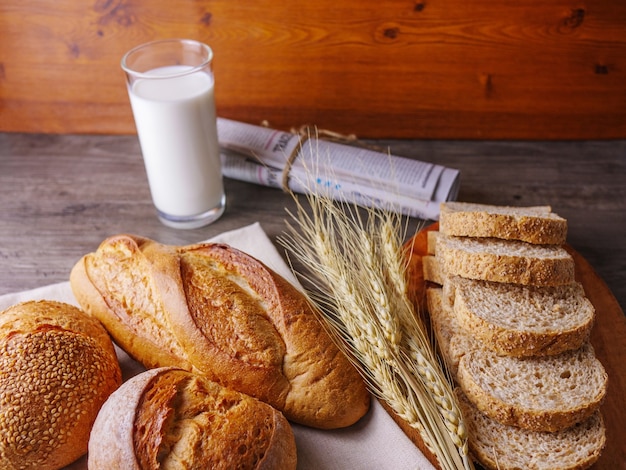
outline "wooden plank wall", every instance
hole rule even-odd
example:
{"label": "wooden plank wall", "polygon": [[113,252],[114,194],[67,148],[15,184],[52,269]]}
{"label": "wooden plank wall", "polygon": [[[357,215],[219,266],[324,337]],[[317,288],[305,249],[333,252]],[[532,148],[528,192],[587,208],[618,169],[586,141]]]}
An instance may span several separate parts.
{"label": "wooden plank wall", "polygon": [[309,124],[365,138],[571,139],[626,138],[626,0],[320,0],[305,2],[271,0],[54,0],[3,0],[0,4],[0,131],[59,133],[134,133],[134,127],[119,61],[126,50],[145,41],[168,37],[187,37],[202,40],[214,48],[218,114],[254,124],[265,120],[274,128],[288,128]]}

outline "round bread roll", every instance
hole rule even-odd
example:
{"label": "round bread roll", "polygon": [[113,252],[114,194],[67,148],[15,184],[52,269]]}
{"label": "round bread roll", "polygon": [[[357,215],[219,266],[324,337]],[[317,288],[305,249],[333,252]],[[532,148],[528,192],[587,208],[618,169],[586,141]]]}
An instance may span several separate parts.
{"label": "round bread roll", "polygon": [[87,452],[89,433],[100,408],[108,397],[121,383],[121,371],[110,337],[100,323],[72,305],[50,301],[30,301],[13,306],[0,313],[0,469],[35,468],[39,470],[60,469],[76,460]]}
{"label": "round bread roll", "polygon": [[144,372],[128,380],[112,394],[101,409],[92,430],[89,443],[88,466],[90,470],[124,469],[128,470],[171,469],[192,469],[291,470],[296,468],[297,455],[294,435],[289,423],[279,411],[252,397],[226,388],[200,375],[174,368],[156,368]]}

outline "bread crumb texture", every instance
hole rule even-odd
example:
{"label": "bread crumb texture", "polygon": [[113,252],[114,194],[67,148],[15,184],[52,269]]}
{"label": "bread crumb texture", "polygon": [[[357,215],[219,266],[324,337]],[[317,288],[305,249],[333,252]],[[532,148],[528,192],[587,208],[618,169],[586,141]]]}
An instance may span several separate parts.
{"label": "bread crumb texture", "polygon": [[597,461],[606,443],[606,431],[600,412],[596,412],[589,418],[571,427],[553,433],[547,432],[533,432],[512,426],[508,426],[488,418],[477,410],[458,388],[455,390],[468,425],[468,429],[472,437],[470,441],[470,452],[477,457],[485,468],[496,470],[570,470],[587,468]]}
{"label": "bread crumb texture", "polygon": [[578,283],[560,286],[527,286],[471,280],[456,277],[449,280],[444,287],[444,291],[455,291],[449,295],[454,297],[454,311],[459,322],[469,334],[473,334],[485,347],[503,355],[525,356],[553,355],[580,347],[587,341],[594,321],[595,309],[585,295],[582,285]]}
{"label": "bread crumb texture", "polygon": [[479,409],[492,418],[503,423],[537,431],[554,431],[568,427],[585,419],[598,410],[606,394],[608,377],[604,369],[595,356],[592,346],[588,343],[580,349],[553,356],[520,359],[496,355],[486,350],[471,350],[460,359],[458,379],[462,389]]}
{"label": "bread crumb texture", "polygon": [[142,468],[196,468],[201,465],[205,468],[219,469],[240,468],[256,468],[263,458],[274,432],[276,411],[270,407],[239,393],[230,390],[196,376],[181,371],[161,374],[153,381],[143,395],[135,421],[136,430],[134,446]]}
{"label": "bread crumb texture", "polygon": [[532,245],[524,242],[504,240],[438,236],[436,249],[444,264],[446,273],[472,279],[528,285],[563,285],[575,282],[574,273],[574,261],[570,254],[561,246],[545,245]]}
{"label": "bread crumb texture", "polygon": [[121,372],[111,343],[102,326],[71,305],[48,302],[30,302],[8,309],[0,315],[0,469],[17,469],[36,468],[40,470],[61,468],[75,460],[86,452],[90,430],[99,409],[106,399],[121,383]]}

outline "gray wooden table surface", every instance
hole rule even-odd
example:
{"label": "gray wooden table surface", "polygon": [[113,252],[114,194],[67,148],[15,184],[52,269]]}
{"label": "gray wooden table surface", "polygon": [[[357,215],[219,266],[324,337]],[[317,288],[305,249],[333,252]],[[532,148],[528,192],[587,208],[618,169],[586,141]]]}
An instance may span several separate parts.
{"label": "gray wooden table surface", "polygon": [[[278,190],[226,179],[227,210],[220,220],[208,227],[188,231],[166,228],[157,219],[152,205],[136,136],[6,134],[0,134],[0,295],[67,280],[71,267],[85,253],[94,250],[105,237],[122,232],[140,234],[165,243],[182,244],[204,240],[221,232],[259,221],[272,240],[284,231],[287,208],[294,206],[291,197]],[[554,211],[569,220],[568,243],[585,257],[612,290],[623,310],[626,305],[626,141],[543,142],[421,141],[394,141],[370,142],[394,154],[437,163],[461,170],[461,187],[458,200],[503,205],[551,205]]]}

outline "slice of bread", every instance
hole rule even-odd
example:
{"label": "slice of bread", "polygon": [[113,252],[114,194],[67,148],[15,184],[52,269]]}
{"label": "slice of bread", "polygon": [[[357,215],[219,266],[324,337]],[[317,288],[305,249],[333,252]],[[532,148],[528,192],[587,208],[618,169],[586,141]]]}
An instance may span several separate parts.
{"label": "slice of bread", "polygon": [[584,420],[598,410],[606,394],[607,384],[607,375],[603,367],[595,356],[592,346],[587,343],[578,350],[566,352],[559,355],[533,358],[517,358],[497,355],[487,349],[476,349],[468,351],[460,358],[456,379],[463,391],[479,410],[501,423],[535,431],[548,431],[552,432],[566,428]]}
{"label": "slice of bread", "polygon": [[550,206],[520,207],[498,206],[461,202],[445,202],[440,205],[440,230],[444,235],[455,236],[484,237],[512,240],[518,240],[534,244],[549,244],[560,245],[565,243],[567,232],[567,220],[553,213]]}
{"label": "slice of bread", "polygon": [[577,283],[560,286],[537,287],[472,280],[455,276],[447,279],[444,285],[444,295],[449,298],[460,326],[490,349],[498,354],[522,357],[552,355],[580,348],[588,339],[593,325],[595,309],[585,295],[582,285]]}
{"label": "slice of bread", "polygon": [[527,285],[545,286],[570,284],[574,282],[574,262],[572,257],[563,247],[554,245],[535,245],[518,241],[501,240],[492,238],[451,237],[440,234],[437,238],[436,253],[445,268],[447,274],[473,279]]}
{"label": "slice of bread", "polygon": [[426,246],[427,254],[430,255],[436,255],[436,245],[437,237],[439,236],[440,232],[437,230],[429,230],[427,233],[427,242]]}
{"label": "slice of bread", "polygon": [[427,254],[422,257],[422,278],[428,281],[426,292],[427,307],[440,353],[460,391],[473,457],[487,468],[510,469],[585,469],[597,460],[606,442],[604,425],[599,409],[606,395],[608,376],[588,340],[595,313],[581,286],[574,278],[574,260],[564,246],[567,227],[566,221],[552,212],[549,206],[518,208],[478,205],[463,203],[443,203],[438,232],[428,234]]}
{"label": "slice of bread", "polygon": [[454,315],[452,308],[444,306],[445,299],[442,292],[442,288],[438,287],[429,287],[426,291],[427,307],[430,317],[432,327],[442,359],[453,378],[457,376],[459,360],[467,351],[481,347],[470,335],[463,334]]}
{"label": "slice of bread", "polygon": [[476,409],[458,388],[455,391],[468,428],[470,453],[486,468],[494,470],[516,470],[520,469],[531,470],[579,470],[587,468],[597,461],[606,443],[606,430],[601,414],[597,411],[590,418],[567,429],[552,433],[534,432],[502,424],[491,419]]}
{"label": "slice of bread", "polygon": [[490,417],[502,423],[536,431],[554,431],[565,428],[585,419],[598,409],[606,395],[607,374],[595,356],[592,346],[586,342],[581,348],[554,356],[545,356],[533,358],[517,358],[497,355],[461,328],[451,306],[443,295],[442,288],[431,288],[427,289],[428,309],[440,352],[453,377],[475,406]]}
{"label": "slice of bread", "polygon": [[445,274],[437,257],[432,255],[426,255],[422,257],[422,262],[423,276],[425,281],[428,281],[436,284],[443,285],[445,278]]}

